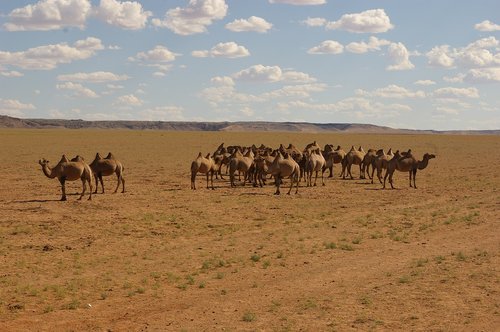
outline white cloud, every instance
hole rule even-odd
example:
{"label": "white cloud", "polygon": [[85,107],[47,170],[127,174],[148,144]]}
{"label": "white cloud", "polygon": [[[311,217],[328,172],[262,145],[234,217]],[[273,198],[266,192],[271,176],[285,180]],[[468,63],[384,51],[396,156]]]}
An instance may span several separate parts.
{"label": "white cloud", "polygon": [[158,44],[155,48],[146,52],[141,52],[137,53],[135,57],[130,57],[129,60],[132,61],[141,61],[159,63],[171,62],[175,60],[180,54],[173,53],[167,48]]}
{"label": "white cloud", "polygon": [[133,106],[141,106],[144,102],[139,98],[132,94],[128,94],[130,95],[124,95],[117,98],[113,105],[118,106],[130,107]]}
{"label": "white cloud", "polygon": [[242,81],[267,82],[275,82],[282,81],[287,82],[302,83],[306,83],[315,81],[316,80],[305,73],[293,71],[284,71],[278,66],[266,66],[259,64],[248,68],[238,72],[232,75],[234,79]]}
{"label": "white cloud", "polygon": [[248,107],[244,107],[240,109],[240,113],[241,113],[246,116],[249,117],[253,116],[255,113],[251,108],[247,106]]}
{"label": "white cloud", "polygon": [[372,9],[359,13],[349,14],[345,14],[337,21],[327,23],[326,28],[329,29],[337,29],[344,30],[355,33],[379,33],[386,32],[394,27],[391,23],[389,18],[383,9]]}
{"label": "white cloud", "polygon": [[255,81],[276,82],[281,80],[282,74],[282,69],[278,66],[265,66],[258,64],[238,72],[233,75],[233,78],[244,81]]}
{"label": "white cloud", "polygon": [[411,91],[405,88],[392,84],[386,87],[377,89],[371,92],[366,91],[361,89],[356,90],[356,94],[358,95],[370,97],[391,98],[395,98],[399,99],[406,98],[423,98],[426,96],[424,91]]}
{"label": "white cloud", "polygon": [[318,27],[323,26],[327,24],[327,20],[324,18],[318,18],[320,17],[312,18],[308,17],[307,19],[302,21],[301,23],[306,25],[310,27]]}
{"label": "white cloud", "polygon": [[487,32],[496,31],[500,31],[500,25],[494,23],[488,20],[485,20],[480,23],[476,24],[475,24],[474,28],[477,30]]}
{"label": "white cloud", "polygon": [[478,89],[474,87],[466,88],[462,88],[444,87],[446,88],[441,88],[434,91],[434,96],[438,98],[458,98],[462,97],[471,98],[479,98],[479,93]]}
{"label": "white cloud", "polygon": [[416,85],[427,86],[431,85],[435,85],[436,83],[435,81],[429,80],[418,80],[413,83]]}
{"label": "white cloud", "polygon": [[284,4],[297,5],[321,5],[326,3],[326,0],[269,0],[270,3]]}
{"label": "white cloud", "polygon": [[313,84],[307,84],[291,85],[287,85],[279,89],[273,90],[269,92],[263,94],[259,96],[263,101],[279,98],[287,98],[291,97],[300,98],[306,98],[310,97],[312,92],[321,92],[326,90],[327,86],[326,84],[318,83]]}
{"label": "white cloud", "polygon": [[210,50],[194,51],[190,54],[195,57],[214,57],[235,58],[246,57],[250,55],[250,52],[243,46],[239,45],[234,42],[228,42],[224,43],[219,43]]}
{"label": "white cloud", "polygon": [[85,23],[88,17],[91,13],[91,4],[89,0],[42,0],[36,3],[28,5],[24,7],[15,9],[8,14],[9,22],[4,24],[4,28],[8,31],[20,31],[41,30],[43,31],[61,29],[68,27],[76,27],[82,29],[85,27]]}
{"label": "white cloud", "polygon": [[60,81],[85,82],[94,83],[98,83],[118,81],[128,80],[130,77],[126,75],[118,75],[110,72],[98,71],[99,72],[85,73],[80,72],[72,74],[60,75],[56,77]]}
{"label": "white cloud", "polygon": [[231,77],[225,76],[219,76],[211,78],[211,82],[212,84],[220,86],[234,86],[234,81]]}
{"label": "white cloud", "polygon": [[17,117],[22,117],[25,115],[23,111],[26,110],[34,110],[35,108],[34,104],[29,104],[23,103],[18,100],[10,99],[4,99],[0,98],[0,114],[12,116]]}
{"label": "white cloud", "polygon": [[9,65],[19,67],[24,69],[45,70],[50,70],[56,68],[59,64],[70,63],[77,60],[81,60],[89,58],[94,55],[96,51],[104,49],[100,39],[90,37],[84,40],[80,40],[76,42],[71,46],[65,43],[41,46],[29,49],[25,51],[13,52],[8,52],[0,51],[0,65]]}
{"label": "white cloud", "polygon": [[467,82],[478,83],[500,82],[500,67],[488,67],[486,68],[482,68],[472,69],[468,71],[464,78]]}
{"label": "white cloud", "polygon": [[388,57],[392,60],[393,64],[388,66],[386,69],[391,71],[396,70],[407,70],[412,69],[415,67],[409,59],[409,52],[403,44],[399,42],[400,43],[391,43],[388,48]]}
{"label": "white cloud", "polygon": [[234,32],[246,32],[251,31],[261,33],[265,33],[272,28],[273,25],[262,18],[254,16],[252,16],[247,19],[238,19],[225,25],[225,28]]}
{"label": "white cloud", "polygon": [[428,59],[428,64],[432,66],[444,67],[448,68],[453,67],[454,63],[454,59],[450,55],[451,53],[449,45],[443,45],[437,46],[432,48],[431,51],[427,52],[426,55]]}
{"label": "white cloud", "polygon": [[442,113],[448,115],[456,115],[460,113],[460,111],[455,108],[447,107],[443,106],[439,106],[435,108],[438,113]]}
{"label": "white cloud", "polygon": [[81,97],[92,98],[98,98],[99,96],[93,91],[92,90],[85,87],[80,84],[71,82],[66,82],[62,84],[57,84],[56,87],[59,90],[68,90],[73,91],[75,96]]}
{"label": "white cloud", "polygon": [[327,41],[323,41],[320,45],[313,47],[307,51],[307,53],[312,54],[338,54],[343,53],[344,47],[343,45],[336,41],[332,40],[325,40]]}
{"label": "white cloud", "polygon": [[211,25],[213,21],[222,19],[226,16],[228,7],[224,0],[190,0],[187,7],[184,8],[178,7],[168,10],[164,20],[154,19],[152,20],[152,24],[157,27],[165,27],[177,34],[182,35],[189,35],[199,33],[207,32],[207,26]]}
{"label": "white cloud", "polygon": [[480,39],[473,42],[466,46],[466,47],[450,49],[450,45],[443,45],[432,48],[426,55],[430,65],[448,68],[458,64],[467,67],[478,67],[495,66],[500,65],[500,53],[498,53],[498,49],[499,41],[494,37],[490,36],[490,37]]}
{"label": "white cloud", "polygon": [[130,1],[121,2],[114,0],[101,0],[99,7],[96,10],[96,15],[102,20],[111,25],[130,30],[136,30],[145,28],[148,18],[153,14],[149,11],[144,11],[140,2]]}
{"label": "white cloud", "polygon": [[462,73],[460,73],[453,77],[449,77],[447,76],[443,77],[443,80],[450,83],[462,83],[466,75]]}
{"label": "white cloud", "polygon": [[359,53],[357,54],[365,53],[369,51],[371,51],[380,50],[380,46],[385,46],[390,44],[391,42],[387,40],[383,39],[378,39],[377,37],[371,36],[369,39],[368,43],[364,42],[365,41],[359,42],[352,42],[347,45],[346,46],[346,50],[352,53]]}
{"label": "white cloud", "polygon": [[24,74],[17,71],[0,71],[0,76],[8,77],[9,78],[13,78],[20,77],[24,76]]}

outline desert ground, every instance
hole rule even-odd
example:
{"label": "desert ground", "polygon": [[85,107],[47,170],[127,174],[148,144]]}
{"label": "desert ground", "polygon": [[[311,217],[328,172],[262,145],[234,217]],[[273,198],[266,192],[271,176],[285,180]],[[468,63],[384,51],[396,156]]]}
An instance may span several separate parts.
{"label": "desert ground", "polygon": [[[500,136],[378,135],[291,133],[242,133],[86,130],[0,130],[0,158],[5,166],[0,176],[0,331],[348,331],[352,330],[457,331],[498,331],[500,324],[500,171]],[[190,190],[190,163],[199,153],[213,152],[220,143],[246,145],[263,143],[275,147],[292,143],[301,148],[313,141],[340,145],[347,151],[352,145],[370,148],[410,149],[420,158],[426,151],[437,155],[425,170],[417,172],[417,189],[409,188],[407,173],[395,173],[395,190],[381,190],[381,184],[359,179],[358,167],[353,167],[354,180],[338,179],[339,167],[335,167],[335,177],[326,180],[326,186],[306,187],[303,181],[298,194],[274,196],[274,186],[230,188],[228,179],[215,181],[216,190],[205,190],[205,178],[199,175],[196,191]],[[67,182],[68,201],[60,202],[60,183],[46,177],[37,161],[46,157],[54,166],[65,153],[69,158],[79,154],[91,163],[97,151],[104,155],[111,151],[125,165],[126,193],[111,194],[116,184],[116,177],[104,177],[106,193],[95,195],[92,201],[77,201],[82,182]]]}

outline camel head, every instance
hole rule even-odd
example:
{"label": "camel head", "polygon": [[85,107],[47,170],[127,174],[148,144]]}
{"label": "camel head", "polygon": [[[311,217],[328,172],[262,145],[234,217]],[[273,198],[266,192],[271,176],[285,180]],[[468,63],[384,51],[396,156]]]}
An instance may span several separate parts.
{"label": "camel head", "polygon": [[437,157],[433,154],[425,153],[423,157],[424,159],[428,159],[428,160],[436,158]]}
{"label": "camel head", "polygon": [[43,158],[37,162],[43,167],[49,164],[49,161]]}
{"label": "camel head", "polygon": [[384,153],[384,149],[379,149],[378,151],[377,149],[376,155],[380,155],[378,156],[383,155],[386,153]]}

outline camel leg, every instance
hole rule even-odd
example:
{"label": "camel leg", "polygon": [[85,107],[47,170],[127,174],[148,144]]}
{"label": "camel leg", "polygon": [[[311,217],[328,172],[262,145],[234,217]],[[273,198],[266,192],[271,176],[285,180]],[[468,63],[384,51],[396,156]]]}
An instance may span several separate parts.
{"label": "camel leg", "polygon": [[121,173],[118,172],[117,175],[117,185],[115,189],[114,193],[117,193],[119,187],[121,182]]}
{"label": "camel leg", "polygon": [[410,170],[409,173],[409,186],[412,187],[412,170]]}
{"label": "camel leg", "polygon": [[98,177],[96,173],[94,173],[95,185],[96,186],[95,189],[94,193],[97,194],[98,188]]}
{"label": "camel leg", "polygon": [[353,178],[353,176],[351,170],[352,164],[348,164],[347,169],[348,175],[349,175],[352,180]]}
{"label": "camel leg", "polygon": [[275,176],[275,180],[276,190],[275,195],[280,195],[280,184],[281,180],[279,175],[277,175]]}
{"label": "camel leg", "polygon": [[214,190],[215,190],[213,182],[214,171],[211,171],[211,176],[210,174],[211,182],[211,189]]}
{"label": "camel leg", "polygon": [[294,177],[293,173],[290,177],[290,187],[288,192],[287,195],[290,195],[291,191],[293,187],[294,181]]}
{"label": "camel leg", "polygon": [[392,189],[394,189],[393,182],[393,178],[394,170],[389,176],[389,182],[391,186]]}
{"label": "camel leg", "polygon": [[360,175],[360,179],[365,179],[364,169],[364,165],[362,164],[359,165]]}
{"label": "camel leg", "polygon": [[298,194],[298,190],[299,184],[298,174],[295,174],[296,186],[296,190],[295,194]]}
{"label": "camel leg", "polygon": [[61,184],[62,196],[60,200],[62,201],[66,201],[67,200],[65,188],[65,179],[66,181],[65,177],[61,177],[63,178],[59,178],[59,180]]}
{"label": "camel leg", "polygon": [[197,172],[193,171],[191,173],[191,188],[192,190],[196,190],[195,179],[196,181],[196,173]]}
{"label": "camel leg", "polygon": [[103,195],[105,191],[104,190],[104,186],[102,176],[102,174],[98,174],[99,179],[101,184],[102,189],[102,193]]}
{"label": "camel leg", "polygon": [[82,192],[79,198],[77,199],[80,200],[81,200],[84,195],[86,191],[86,180],[83,176],[81,179],[82,183]]}
{"label": "camel leg", "polygon": [[366,168],[366,173],[371,181],[372,179],[373,181],[373,164],[372,167],[372,174],[370,177],[369,167],[370,169],[370,164],[368,164]]}
{"label": "camel leg", "polygon": [[333,166],[331,166],[329,167],[330,175],[329,173],[329,178],[332,178],[333,176]]}
{"label": "camel leg", "polygon": [[207,172],[206,175],[206,188],[209,189],[209,172]]}
{"label": "camel leg", "polygon": [[124,175],[121,175],[122,189],[122,193],[125,193],[125,180],[123,176]]}
{"label": "camel leg", "polygon": [[413,185],[414,189],[417,189],[416,184],[416,179],[417,169],[414,169],[413,172]]}
{"label": "camel leg", "polygon": [[315,174],[315,179],[314,186],[318,186],[317,185],[318,172],[316,169]]}
{"label": "camel leg", "polygon": [[383,185],[383,189],[387,188],[386,187],[386,180],[388,176],[389,170],[386,170],[386,172],[384,178]]}
{"label": "camel leg", "polygon": [[89,186],[89,196],[88,200],[92,200],[92,194],[93,190],[92,185],[92,177],[90,177],[87,179]]}
{"label": "camel leg", "polygon": [[324,176],[323,173],[321,174],[322,186],[325,186]]}

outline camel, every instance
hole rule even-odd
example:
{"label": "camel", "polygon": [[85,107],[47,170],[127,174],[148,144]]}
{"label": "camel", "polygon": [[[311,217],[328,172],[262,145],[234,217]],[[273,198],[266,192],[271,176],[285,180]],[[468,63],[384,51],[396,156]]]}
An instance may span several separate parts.
{"label": "camel", "polygon": [[[318,172],[321,172],[322,185],[325,186],[324,178],[323,173],[323,169],[326,163],[325,159],[321,153],[320,149],[315,149],[309,152],[311,153],[306,153],[307,157],[306,172],[307,170],[307,187],[312,186],[316,186],[317,182]],[[312,183],[312,175],[315,171],[315,178],[314,185]]]}
{"label": "camel", "polygon": [[209,152],[206,157],[203,157],[201,151],[191,165],[191,189],[196,191],[196,174],[199,173],[206,174],[207,189],[210,189],[209,184],[209,177],[211,182],[211,189],[214,190],[213,180],[213,176],[216,171],[216,164]]}
{"label": "camel", "polygon": [[237,171],[243,173],[244,179],[243,186],[245,186],[246,182],[249,177],[251,169],[254,165],[254,157],[253,153],[250,148],[244,155],[238,150],[234,154],[230,161],[229,166],[230,179],[231,187],[235,187],[235,172]]}
{"label": "camel", "polygon": [[[362,165],[362,163],[365,153],[361,146],[360,146],[358,150],[355,150],[354,146],[352,146],[351,150],[347,153],[342,164],[342,167],[343,179],[345,179],[346,174],[350,176],[351,180],[353,177],[351,171],[351,167],[354,163],[354,165],[359,165],[360,169],[360,179],[362,174],[361,169]],[[347,170],[347,173],[344,171]]]}
{"label": "camel", "polygon": [[118,190],[121,183],[122,185],[122,193],[126,192],[125,191],[125,180],[123,176],[124,168],[121,162],[116,159],[110,151],[106,157],[107,158],[102,158],[100,154],[96,153],[95,159],[93,161],[90,165],[94,175],[95,181],[95,189],[94,193],[97,194],[99,183],[100,180],[103,195],[105,191],[102,176],[109,176],[116,173],[117,179],[117,185],[114,192],[116,194]]}
{"label": "camel", "polygon": [[[417,189],[416,184],[416,176],[417,170],[422,170],[426,168],[430,159],[434,159],[436,156],[433,154],[425,153],[422,160],[417,163],[416,167],[413,167],[412,170],[411,174],[413,177],[413,188],[416,189]],[[411,186],[411,175],[410,177],[410,188]]]}
{"label": "camel", "polygon": [[283,157],[279,151],[269,168],[269,173],[273,175],[275,179],[276,190],[275,195],[280,195],[280,187],[283,178],[288,177],[290,178],[290,186],[289,190],[287,194],[289,195],[295,182],[296,185],[296,190],[295,194],[298,194],[298,189],[300,169],[299,166],[295,160],[287,154]]}
{"label": "camel", "polygon": [[[387,169],[384,178],[383,188],[385,189],[386,180],[389,176],[389,182],[393,190],[394,188],[392,179],[395,171],[408,172],[409,174],[409,181],[410,187],[416,188],[415,178],[417,170],[426,168],[429,160],[435,158],[436,155],[425,153],[422,161],[417,161],[412,154],[411,149],[406,152],[400,153],[397,150],[394,156],[387,164]],[[412,185],[412,177],[413,178],[413,187]]]}
{"label": "camel", "polygon": [[263,187],[265,184],[265,179],[267,174],[269,174],[269,169],[273,162],[276,156],[275,152],[270,154],[267,150],[261,155],[257,156],[254,160],[255,164],[254,183],[254,187],[258,186]]}
{"label": "camel", "polygon": [[381,149],[377,150],[376,155],[373,159],[372,161],[372,165],[371,182],[373,185],[374,181],[374,175],[375,169],[377,172],[377,177],[380,183],[382,183],[382,171],[383,169],[387,169],[387,165],[388,161],[392,159],[394,155],[393,151],[392,153],[392,148],[390,148],[386,155],[384,149]]}
{"label": "camel", "polygon": [[[324,169],[323,167],[323,171],[324,173],[327,169],[331,171],[328,177],[333,177],[333,168],[334,164],[338,164],[341,163],[344,158],[346,154],[344,150],[339,146],[334,150],[333,149],[333,145],[325,145],[325,150],[323,151],[323,155],[325,159],[326,163]],[[339,175],[342,176],[343,174]]]}
{"label": "camel", "polygon": [[82,182],[82,192],[79,198],[80,201],[86,193],[86,183],[88,182],[90,190],[90,194],[88,200],[92,200],[92,170],[83,160],[83,158],[79,157],[74,158],[75,161],[69,161],[64,154],[58,164],[52,168],[49,165],[49,161],[44,159],[39,160],[39,163],[42,167],[43,172],[49,179],[57,178],[61,184],[62,196],[60,201],[67,201],[65,186],[65,181],[74,181],[80,179]]}
{"label": "camel", "polygon": [[369,149],[363,158],[361,166],[361,173],[360,178],[365,179],[366,177],[365,173],[366,174],[368,175],[369,179],[372,179],[369,172],[369,168],[372,164],[373,160],[375,159],[377,155],[377,151],[373,149]]}

